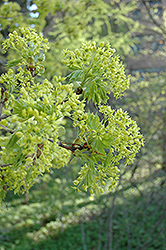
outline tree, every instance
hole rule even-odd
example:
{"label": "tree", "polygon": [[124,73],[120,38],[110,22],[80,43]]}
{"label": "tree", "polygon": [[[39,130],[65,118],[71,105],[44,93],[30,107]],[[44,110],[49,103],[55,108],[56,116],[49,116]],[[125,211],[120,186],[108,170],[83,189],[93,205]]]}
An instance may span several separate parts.
{"label": "tree", "polygon": [[[101,37],[104,42],[109,42],[118,52],[123,58],[131,52],[131,45],[133,44],[132,33],[138,29],[139,23],[133,20],[128,14],[136,9],[136,4],[134,2],[126,3],[117,1],[119,0],[109,1],[98,0],[84,1],[81,0],[77,1],[70,1],[66,0],[62,1],[57,0],[52,1],[40,0],[31,1],[27,0],[23,1],[18,0],[16,1],[4,1],[0,8],[1,37],[2,41],[8,37],[9,33],[23,26],[30,27],[34,27],[38,32],[42,32],[49,39],[50,47],[47,56],[47,61],[45,76],[51,80],[52,74],[66,74],[67,72],[66,68],[62,67],[61,61],[63,49],[67,48],[74,49],[81,46],[83,42],[90,40],[100,41]],[[10,60],[15,57],[9,52],[5,58],[1,55],[2,66],[4,71],[4,62],[6,62],[6,58]]]}
{"label": "tree", "polygon": [[[120,109],[116,111],[107,105],[108,95],[111,91],[116,98],[122,96],[124,91],[129,87],[129,79],[125,74],[124,68],[118,56],[114,56],[115,50],[111,48],[109,44],[104,45],[103,41],[97,46],[95,42],[88,42],[83,44],[81,48],[74,51],[65,50],[63,62],[72,72],[65,78],[54,76],[52,82],[47,79],[42,80],[40,76],[44,71],[43,61],[45,60],[45,54],[49,47],[47,40],[43,38],[42,34],[37,34],[35,30],[28,28],[20,28],[19,32],[14,31],[3,43],[3,48],[5,52],[12,48],[18,56],[18,58],[7,63],[9,67],[16,67],[16,71],[9,69],[7,73],[3,74],[0,79],[2,85],[1,90],[0,116],[1,124],[1,129],[6,132],[5,136],[1,136],[2,159],[1,168],[1,198],[4,198],[7,190],[12,190],[16,193],[28,191],[33,184],[36,177],[51,169],[52,167],[59,168],[65,166],[69,161],[72,154],[75,159],[80,158],[83,162],[83,166],[79,173],[79,177],[74,181],[75,189],[79,190],[80,187],[87,191],[89,189],[91,193],[97,192],[104,192],[103,188],[108,181],[110,190],[115,187],[117,183],[119,170],[117,166],[121,159],[125,159],[124,165],[126,165],[132,162],[143,143],[143,139],[136,122],[131,119],[128,114]],[[63,125],[63,118],[67,116],[72,120],[73,126],[77,128],[77,136],[71,145],[59,139],[66,129]],[[103,114],[103,118],[101,121],[98,115],[85,111],[86,103],[91,99],[97,105],[99,112]]]}
{"label": "tree", "polygon": [[[123,104],[125,109],[127,109],[140,126],[145,137],[146,145],[143,150],[142,162],[148,165],[151,170],[156,171],[156,167],[160,172],[161,169],[165,171],[166,167],[165,166],[166,159],[165,140],[166,136],[165,131],[165,123],[166,119],[165,112],[166,108],[165,101],[165,55],[166,47],[165,49],[166,19],[164,4],[160,1],[151,1],[149,2],[141,0],[139,3],[139,16],[140,22],[144,24],[144,32],[142,35],[142,50],[132,59],[131,63],[136,66],[137,72],[132,72],[133,76],[131,79],[131,88],[125,96]],[[162,175],[165,179],[165,174],[163,171]],[[141,59],[135,60],[140,57],[141,52]],[[147,66],[147,61],[150,61]]]}

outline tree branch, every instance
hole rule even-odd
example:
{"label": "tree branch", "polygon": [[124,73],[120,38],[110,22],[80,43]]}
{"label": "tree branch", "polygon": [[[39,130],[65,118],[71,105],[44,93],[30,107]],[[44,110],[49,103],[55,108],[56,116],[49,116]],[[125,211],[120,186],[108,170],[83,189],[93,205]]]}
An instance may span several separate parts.
{"label": "tree branch", "polygon": [[4,103],[3,98],[5,90],[2,86],[1,91],[1,95],[0,108],[0,118],[1,118],[3,106]]}
{"label": "tree branch", "polygon": [[[79,144],[73,143],[59,142],[57,142],[58,146],[62,147],[68,150],[72,151],[73,154],[77,149],[80,150],[86,149],[88,152],[90,149],[90,148],[86,142],[85,142],[83,146]],[[53,142],[53,140],[51,139],[47,139],[51,142]]]}
{"label": "tree branch", "polygon": [[5,126],[1,124],[0,125],[4,131],[5,130],[7,132],[8,132],[12,134],[16,131],[12,130],[11,130]]}
{"label": "tree branch", "polygon": [[8,117],[12,115],[10,115],[2,114],[4,115],[0,116],[0,121],[7,118]]}
{"label": "tree branch", "polygon": [[10,164],[4,164],[0,165],[0,167],[5,167],[6,166],[13,165],[13,163],[8,163]]}
{"label": "tree branch", "polygon": [[145,0],[141,0],[144,5],[149,16],[152,21],[162,32],[162,33],[166,34],[166,29],[165,31],[164,27],[161,27],[163,26],[159,24],[154,18],[150,11],[150,9],[149,9]]}

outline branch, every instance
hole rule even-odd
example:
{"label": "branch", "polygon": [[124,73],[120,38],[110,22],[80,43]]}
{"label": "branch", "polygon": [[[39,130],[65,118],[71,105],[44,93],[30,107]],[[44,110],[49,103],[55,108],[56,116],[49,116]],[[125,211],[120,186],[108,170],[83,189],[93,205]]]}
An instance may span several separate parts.
{"label": "branch", "polygon": [[150,11],[150,9],[149,9],[145,0],[141,0],[143,4],[144,4],[148,14],[153,23],[165,34],[166,34],[166,30],[162,27],[163,26],[159,24],[154,18]]}
{"label": "branch", "polygon": [[8,163],[10,164],[4,164],[0,165],[0,167],[5,167],[6,166],[13,165],[13,163]]}
{"label": "branch", "polygon": [[0,117],[0,121],[9,117],[10,116],[12,115],[8,115],[4,114],[1,116]]}
{"label": "branch", "polygon": [[[85,142],[83,146],[79,144],[73,143],[59,142],[57,142],[58,146],[62,147],[68,150],[72,151],[73,154],[78,148],[78,150],[82,150],[85,149],[89,151],[90,149],[90,148],[86,142]],[[53,140],[52,139],[48,139],[49,141],[53,143]],[[69,146],[70,145],[72,146]]]}
{"label": "branch", "polygon": [[1,95],[0,108],[0,118],[2,114],[3,105],[4,103],[3,98],[5,90],[2,86],[1,91]]}
{"label": "branch", "polygon": [[[79,144],[73,143],[57,142],[58,146],[62,147],[68,150],[72,151],[72,152],[74,156],[74,152],[78,149],[78,150],[82,150],[85,149],[89,151],[90,149],[90,148],[86,142],[85,142],[83,146],[82,146]],[[43,150],[44,145],[43,144],[42,142],[41,144],[37,144],[38,148],[37,150],[36,157],[39,158]],[[36,162],[35,153],[34,153],[30,155],[28,155],[24,158],[26,159],[30,157],[33,158],[33,164],[37,163]],[[0,167],[8,166],[9,165],[13,165],[13,163],[9,163],[11,164],[4,164],[0,165]],[[53,140],[52,139],[48,139],[49,141],[53,143]],[[9,130],[7,132],[13,133],[15,132],[11,130],[10,132]],[[0,125],[4,127],[6,126]],[[72,146],[69,146],[70,145]]]}
{"label": "branch", "polygon": [[[90,149],[86,146],[82,146],[78,144],[66,143],[62,142],[58,142],[58,144],[59,146],[71,151],[72,151],[73,154],[75,151],[75,150],[79,149],[77,150]],[[70,145],[72,146],[67,146]]]}
{"label": "branch", "polygon": [[1,124],[0,125],[4,131],[5,130],[7,132],[11,133],[12,134],[16,131],[12,130],[10,130],[10,129]]}

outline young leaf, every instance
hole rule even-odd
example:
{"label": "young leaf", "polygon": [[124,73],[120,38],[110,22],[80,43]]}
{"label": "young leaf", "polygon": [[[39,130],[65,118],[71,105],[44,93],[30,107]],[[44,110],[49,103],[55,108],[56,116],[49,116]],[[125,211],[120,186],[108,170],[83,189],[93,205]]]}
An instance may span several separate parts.
{"label": "young leaf", "polygon": [[81,70],[75,70],[75,71],[69,74],[68,77],[70,80],[70,81],[75,80],[80,77],[83,73],[83,71]]}
{"label": "young leaf", "polygon": [[15,132],[11,137],[6,147],[7,151],[9,151],[13,148],[16,143],[16,142],[21,138],[17,136]]}
{"label": "young leaf", "polygon": [[16,59],[13,60],[8,62],[7,65],[8,67],[12,67],[17,65],[18,64],[22,61],[22,58],[20,58],[16,60]]}

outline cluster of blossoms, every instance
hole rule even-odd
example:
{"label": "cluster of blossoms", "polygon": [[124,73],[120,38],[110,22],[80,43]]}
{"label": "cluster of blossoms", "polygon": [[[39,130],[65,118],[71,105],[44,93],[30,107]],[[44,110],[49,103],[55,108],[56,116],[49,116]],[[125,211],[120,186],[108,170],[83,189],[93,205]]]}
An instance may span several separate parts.
{"label": "cluster of blossoms", "polygon": [[[127,114],[120,109],[116,111],[112,109],[106,104],[109,92],[113,92],[115,97],[121,96],[129,84],[129,79],[126,77],[123,66],[118,57],[113,55],[115,51],[107,44],[101,43],[98,48],[94,42],[83,44],[82,47],[73,52],[66,49],[63,62],[73,72],[66,78],[54,76],[51,82],[45,79],[38,82],[37,76],[42,73],[43,66],[41,63],[45,58],[44,54],[48,48],[47,39],[46,41],[40,33],[39,35],[32,29],[24,28],[20,30],[20,34],[14,31],[4,43],[4,47],[5,51],[10,48],[16,51],[20,55],[20,59],[9,62],[9,66],[17,66],[16,73],[11,69],[0,77],[1,88],[0,125],[6,134],[1,136],[0,146],[1,160],[2,164],[0,170],[0,198],[4,197],[8,189],[12,190],[16,193],[28,191],[34,182],[36,177],[53,168],[60,168],[64,166],[69,162],[71,155],[78,159],[82,159],[83,165],[80,171],[78,178],[74,181],[75,189],[80,190],[80,186],[86,191],[89,189],[91,193],[98,192],[104,192],[104,186],[108,183],[110,190],[117,185],[119,171],[118,166],[120,159],[125,159],[125,165],[130,164],[143,143],[143,139],[135,122]],[[65,117],[69,117],[73,122],[73,126],[77,128],[77,137],[72,144],[59,141],[61,136],[65,131],[65,127],[62,122]],[[99,106],[99,112],[103,114],[103,120],[96,114],[86,112],[86,101],[91,99]]]}
{"label": "cluster of blossoms", "polygon": [[[3,46],[3,51],[4,53],[10,49],[12,49],[16,51],[18,55],[18,58],[8,62],[8,66],[12,67],[17,65],[19,68],[19,66],[24,68],[24,73],[25,75],[31,73],[32,76],[35,76],[40,73],[44,73],[44,67],[42,63],[45,59],[45,54],[49,48],[47,39],[44,39],[42,34],[37,34],[34,29],[28,28],[21,28],[19,29],[20,33],[13,31],[14,32],[9,34],[9,38],[4,41]],[[18,68],[18,70],[22,70],[20,69]]]}
{"label": "cluster of blossoms", "polygon": [[64,50],[64,58],[62,62],[70,68],[70,69],[75,70],[72,74],[72,78],[78,83],[79,79],[79,85],[84,91],[84,98],[87,98],[87,100],[93,99],[95,103],[99,104],[101,102],[106,103],[108,99],[107,92],[109,95],[111,91],[117,99],[118,99],[129,86],[129,77],[126,76],[122,62],[120,62],[119,56],[113,56],[115,52],[115,49],[112,49],[109,44],[104,45],[104,43],[100,43],[99,47],[97,47],[95,42],[88,42],[83,44],[81,48],[75,50],[75,52],[68,50]]}
{"label": "cluster of blossoms", "polygon": [[135,121],[130,118],[128,114],[120,109],[116,111],[110,107],[105,105],[101,105],[98,110],[105,116],[101,122],[98,116],[91,113],[86,114],[80,118],[79,122],[74,123],[76,127],[78,127],[80,132],[78,133],[79,143],[88,143],[90,153],[84,152],[77,152],[78,156],[83,160],[84,166],[81,168],[80,175],[74,183],[77,186],[76,189],[83,183],[83,187],[85,190],[90,189],[90,193],[99,192],[104,192],[104,187],[106,183],[109,183],[109,189],[112,190],[117,184],[118,177],[119,171],[118,167],[120,160],[124,160],[124,164],[127,165],[133,162],[137,152],[139,151],[140,147],[144,145],[144,140]]}
{"label": "cluster of blossoms", "polygon": [[[65,115],[69,117],[71,112],[80,110],[84,108],[84,103],[78,100],[78,96],[73,92],[72,85],[62,85],[59,81],[55,88],[52,83],[45,79],[43,83],[31,84],[31,86],[23,87],[20,88],[20,97],[16,99],[13,93],[10,97],[8,106],[12,107],[12,116],[2,121],[1,124],[7,128],[12,127],[12,124],[14,124],[12,136],[9,132],[6,136],[4,140],[1,141],[1,145],[2,149],[1,153],[3,162],[8,165],[1,168],[1,172],[2,176],[5,176],[5,182],[17,192],[19,187],[18,183],[23,187],[28,189],[33,183],[36,176],[47,171],[52,167],[60,168],[67,164],[70,158],[70,151],[58,146],[59,138],[64,130],[62,123],[62,119]],[[1,183],[2,187],[5,183]],[[15,170],[13,173],[13,166]],[[67,101],[63,101],[67,98]]]}

